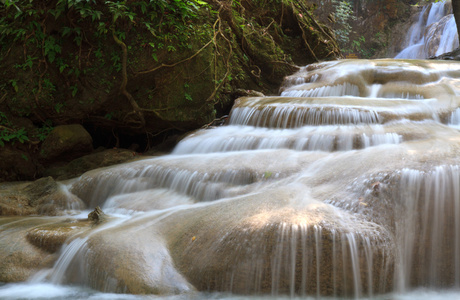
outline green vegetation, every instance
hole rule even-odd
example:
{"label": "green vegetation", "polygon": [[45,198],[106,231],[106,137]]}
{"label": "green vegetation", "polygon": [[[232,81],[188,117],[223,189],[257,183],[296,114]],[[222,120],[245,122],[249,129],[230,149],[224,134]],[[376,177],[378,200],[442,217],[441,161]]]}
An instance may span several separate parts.
{"label": "green vegetation", "polygon": [[25,153],[31,165],[37,164],[36,171],[23,174],[13,168],[0,176],[25,179],[38,175],[50,162],[42,160],[39,155],[43,142],[52,130],[59,125],[82,124],[92,136],[96,146],[128,148],[133,142],[143,146],[142,152],[162,142],[171,135],[193,130],[211,122],[217,117],[228,114],[234,99],[240,96],[241,91],[254,90],[267,94],[277,93],[283,78],[297,70],[297,66],[340,56],[337,44],[330,30],[316,21],[309,1],[277,0],[205,0],[110,1],[82,0],[5,0],[0,2],[0,143],[4,154]]}
{"label": "green vegetation", "polygon": [[0,146],[4,147],[5,143],[5,142],[9,142],[13,144],[17,142],[23,143],[30,140],[29,139],[26,130],[24,127],[18,128],[12,128],[11,129],[12,125],[9,121],[4,113],[0,112]]}
{"label": "green vegetation", "polygon": [[[193,23],[201,9],[213,13],[207,2],[196,0],[154,1],[133,2],[129,1],[61,0],[50,3],[30,0],[8,0],[0,3],[0,61],[4,66],[14,60],[13,69],[2,68],[3,77],[0,81],[0,87],[6,99],[8,110],[15,115],[30,117],[33,112],[40,123],[51,122],[56,119],[65,120],[74,117],[75,112],[83,114],[92,109],[91,105],[77,96],[82,90],[88,74],[100,70],[105,73],[99,80],[106,94],[111,92],[114,79],[127,72],[128,63],[135,65],[136,61],[127,61],[127,56],[118,48],[107,45],[112,38],[120,42],[130,51],[135,52],[130,44],[127,48],[125,43],[131,34],[130,42],[137,44],[141,43],[142,48],[149,47],[151,56],[156,62],[166,49],[168,53],[189,50],[193,47],[189,42],[192,37]],[[3,131],[2,141],[14,140],[14,133]],[[24,53],[13,53],[17,45],[21,45]],[[189,93],[183,93],[187,100],[192,99]],[[129,99],[133,106],[137,105],[133,99]],[[18,132],[21,141],[23,132]],[[52,71],[59,70],[59,76]],[[79,102],[71,101],[72,97]],[[33,98],[33,102],[26,100]]]}
{"label": "green vegetation", "polygon": [[337,29],[335,29],[335,33],[338,41],[340,45],[346,45],[349,41],[350,34],[352,30],[352,28],[349,22],[357,18],[353,15],[352,4],[350,1],[346,1],[332,0],[331,2],[335,9],[333,13],[337,25]]}
{"label": "green vegetation", "polygon": [[[214,105],[219,102],[226,102],[233,85],[245,85],[248,79],[254,81],[259,88],[268,88],[261,81],[264,72],[270,77],[269,81],[278,84],[284,75],[293,71],[292,54],[306,44],[312,58],[335,55],[337,51],[330,51],[335,45],[324,29],[314,21],[303,1],[279,0],[273,2],[250,0],[228,2],[215,0],[107,1],[85,0],[60,0],[48,2],[29,0],[9,0],[0,4],[0,52],[3,66],[14,61],[14,71],[6,67],[1,69],[0,87],[8,94],[7,101],[10,112],[25,117],[35,116],[35,124],[50,120],[65,123],[72,119],[80,119],[106,104],[107,98],[116,98],[116,109],[124,111],[110,118],[134,128],[142,129],[146,127],[145,115],[172,120],[201,119],[207,123],[215,110]],[[132,94],[129,86],[133,78],[152,77],[152,86],[141,91],[146,97],[139,98]],[[284,22],[294,15],[297,19],[289,21],[290,31],[301,36],[304,45],[298,44],[299,37],[283,31]],[[174,108],[196,106],[188,112],[196,116],[179,114]],[[324,45],[313,45],[321,39],[321,35],[327,35],[327,50],[322,53]],[[117,86],[124,100],[114,96]],[[104,116],[115,109],[111,107],[98,115]],[[89,92],[93,94],[91,104],[85,98]],[[183,70],[175,71],[180,65]]]}

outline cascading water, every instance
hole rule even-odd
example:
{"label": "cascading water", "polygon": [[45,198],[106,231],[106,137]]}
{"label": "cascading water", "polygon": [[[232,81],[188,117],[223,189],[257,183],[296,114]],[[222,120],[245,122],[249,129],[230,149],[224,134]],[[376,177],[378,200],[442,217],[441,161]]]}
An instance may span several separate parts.
{"label": "cascading water", "polygon": [[61,250],[51,257],[49,263],[26,283],[0,286],[0,298],[18,299],[32,287],[63,287],[57,297],[75,298],[91,296],[113,298],[115,293],[136,294],[181,295],[190,298],[245,298],[256,295],[269,298],[302,297],[422,299],[423,295],[412,290],[422,287],[429,288],[425,300],[438,293],[459,296],[453,289],[460,288],[460,135],[458,131],[460,104],[460,64],[438,61],[405,61],[387,60],[348,60],[313,64],[286,78],[279,97],[238,98],[233,108],[227,125],[193,133],[180,142],[171,154],[89,172],[65,184],[69,193],[80,198],[90,209],[99,204],[109,216],[107,222],[91,227],[81,225],[81,221],[56,217],[0,219],[0,243],[7,244],[22,236],[40,249],[55,240],[63,229],[72,231]]}
{"label": "cascading water", "polygon": [[407,59],[423,59],[440,55],[458,48],[459,44],[456,24],[452,13],[452,9],[449,2],[441,1],[423,7],[416,22],[410,28],[402,47],[404,49],[394,58]]}

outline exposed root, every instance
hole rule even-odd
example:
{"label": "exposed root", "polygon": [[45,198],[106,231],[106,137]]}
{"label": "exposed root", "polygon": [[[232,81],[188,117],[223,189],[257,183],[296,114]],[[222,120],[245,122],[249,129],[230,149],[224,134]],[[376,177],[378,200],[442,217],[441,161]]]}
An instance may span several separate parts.
{"label": "exposed root", "polygon": [[[216,38],[218,34],[219,35],[226,41],[228,45],[228,49],[229,53],[225,62],[226,71],[222,79],[218,81],[219,83],[214,89],[210,96],[206,99],[205,103],[211,102],[214,98],[217,92],[224,84],[229,75],[231,70],[230,65],[230,59],[233,53],[231,41],[226,37],[222,31],[222,21],[220,15],[220,10],[222,9],[222,5],[219,9],[218,13],[218,17],[215,23],[214,24],[214,42],[216,46],[216,50],[217,48]],[[215,29],[216,24],[218,24],[218,30]]]}
{"label": "exposed root", "polygon": [[3,95],[0,99],[0,104],[3,103],[4,99],[5,100],[8,93],[7,92],[4,94]]}
{"label": "exposed root", "polygon": [[307,8],[299,1],[295,2],[299,5],[303,13],[305,13],[313,23],[317,29],[318,28],[330,41],[334,41],[335,39],[327,33],[321,25],[317,23],[317,21],[312,16],[309,12]]}
{"label": "exposed root", "polygon": [[173,64],[162,64],[158,66],[148,70],[136,72],[135,75],[141,75],[146,74],[157,71],[158,70],[164,67],[168,67],[169,68],[174,67],[187,61],[189,61],[195,57],[199,54],[212,43],[215,39],[215,35],[214,35],[213,39],[212,39],[196,52],[191,56],[187,58],[177,62]]}
{"label": "exposed root", "polygon": [[125,118],[131,115],[135,115],[139,118],[140,122],[140,128],[145,127],[145,120],[144,115],[142,111],[137,103],[130,93],[126,90],[127,82],[128,84],[127,69],[127,48],[126,44],[119,39],[116,35],[114,26],[112,26],[112,35],[114,40],[122,49],[123,54],[122,59],[122,82],[120,88],[120,92],[127,98],[131,105],[134,110],[125,117]]}
{"label": "exposed root", "polygon": [[[246,53],[249,58],[258,57],[257,49],[251,48],[251,44],[240,28],[240,25],[236,24],[232,11],[232,5],[233,1],[226,1],[212,0],[211,2],[218,6],[216,17],[217,17],[213,25],[213,35],[211,39],[198,50],[188,57],[174,63],[162,63],[152,68],[141,71],[133,72],[135,77],[155,72],[163,68],[172,68],[190,61],[199,55],[212,44],[214,50],[214,67],[216,71],[219,57],[225,69],[225,73],[222,75],[215,73],[215,83],[214,88],[210,95],[205,100],[204,104],[215,104],[218,91],[226,84],[231,73],[231,60],[233,53],[232,40],[225,35],[223,28],[223,22],[228,25],[236,38],[241,40],[239,43],[243,53]],[[126,89],[128,80],[127,69],[127,45],[116,36],[114,23],[111,28],[114,41],[121,47],[123,52],[122,63],[122,83],[120,87],[120,93],[126,97],[134,110],[127,114],[123,120],[126,125],[129,120],[139,128],[145,128],[146,123],[145,118],[145,113],[151,113],[156,117],[170,124],[172,128],[181,130],[164,119],[159,112],[166,109],[148,109],[140,107],[133,97]],[[327,44],[329,39],[334,43],[334,38],[329,35],[316,21],[310,14],[302,3],[291,3],[292,11],[300,11],[312,21],[313,26],[317,28],[323,35]],[[306,22],[300,14],[296,14],[297,21],[302,33],[302,37],[306,47],[314,60],[319,61],[314,49],[310,46],[307,38],[308,34],[306,31]],[[270,23],[261,31],[262,35],[267,35],[274,42],[269,30],[272,25],[278,23],[273,18]],[[277,64],[283,64],[294,70],[299,68],[281,58],[271,62]],[[254,64],[251,74],[257,78],[261,77],[262,71],[260,67]],[[218,41],[221,37],[226,45],[224,52]],[[284,11],[285,6],[283,1],[283,10],[281,15],[280,24],[282,24],[285,12]],[[249,49],[245,50],[244,44],[248,44]],[[245,7],[238,3],[243,11]],[[335,53],[334,49],[331,53]]]}

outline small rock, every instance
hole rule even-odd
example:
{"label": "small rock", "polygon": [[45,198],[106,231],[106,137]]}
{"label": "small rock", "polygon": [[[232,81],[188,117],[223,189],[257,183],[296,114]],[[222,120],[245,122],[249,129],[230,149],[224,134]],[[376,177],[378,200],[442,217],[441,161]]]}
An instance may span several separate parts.
{"label": "small rock", "polygon": [[92,221],[94,224],[98,224],[106,220],[106,216],[99,206],[97,206],[92,212],[88,214],[88,220]]}

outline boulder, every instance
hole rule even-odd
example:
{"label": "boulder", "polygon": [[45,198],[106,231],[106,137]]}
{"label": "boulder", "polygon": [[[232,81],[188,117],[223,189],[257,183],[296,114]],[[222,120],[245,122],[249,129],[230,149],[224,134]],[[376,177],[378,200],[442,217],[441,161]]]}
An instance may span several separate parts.
{"label": "boulder", "polygon": [[163,238],[151,230],[152,226],[146,226],[144,231],[128,226],[128,230],[112,227],[106,230],[95,230],[80,248],[65,273],[66,283],[83,284],[101,291],[110,292],[137,294],[154,294],[161,295],[181,294],[195,290],[192,285],[175,269],[174,264]]}
{"label": "boulder", "polygon": [[[107,292],[125,292],[137,294],[162,294],[181,293],[195,289],[202,291],[221,291],[239,294],[270,293],[275,294],[351,295],[362,295],[374,292],[383,293],[392,289],[391,273],[393,274],[393,250],[391,246],[391,235],[380,226],[352,216],[342,210],[309,198],[302,199],[292,208],[286,206],[293,189],[280,187],[265,193],[234,198],[179,210],[166,215],[147,214],[91,235],[80,252],[88,255],[81,257],[70,266],[76,283],[87,284],[93,288]],[[353,278],[359,278],[360,282],[353,285]]]}
{"label": "boulder", "polygon": [[34,182],[11,184],[3,184],[0,188],[0,215],[29,215],[33,214],[52,215],[58,215],[64,210],[84,209],[85,205],[78,197],[68,192],[65,186],[56,182],[50,177],[44,177]]}
{"label": "boulder", "polygon": [[47,137],[41,146],[40,153],[40,158],[47,162],[58,159],[61,160],[70,160],[92,152],[93,150],[92,139],[89,133],[79,124],[75,124],[71,125],[63,125],[55,127]]}
{"label": "boulder", "polygon": [[59,250],[66,240],[80,232],[85,229],[90,229],[91,221],[83,219],[79,220],[70,218],[61,221],[32,227],[32,228],[27,231],[26,236],[28,242],[44,251],[51,253],[55,253]]}
{"label": "boulder", "polygon": [[35,272],[44,267],[51,267],[56,257],[48,252],[38,248],[33,245],[26,239],[28,229],[50,222],[41,218],[27,218],[9,217],[0,219],[0,229],[2,233],[0,237],[0,257],[3,257],[0,261],[0,282],[11,282],[24,281]]}
{"label": "boulder", "polygon": [[84,220],[42,217],[38,218],[16,217],[4,217],[0,219],[0,230],[2,234],[0,238],[0,278],[0,282],[14,282],[25,281],[33,274],[41,269],[51,267],[58,257],[58,251],[67,239],[86,229],[90,229],[90,222]]}
{"label": "boulder", "polygon": [[[290,191],[281,189],[271,191],[269,199],[263,194],[226,201],[197,209],[180,211],[166,220],[166,230],[172,256],[179,271],[199,290],[210,290],[230,292],[240,294],[268,293],[275,294],[319,295],[324,296],[336,294],[352,296],[367,294],[371,291],[383,293],[391,289],[392,259],[394,254],[388,242],[392,238],[382,227],[350,216],[344,211],[311,199],[303,199],[295,209],[282,205]],[[362,285],[358,287],[352,284],[352,278],[359,278]],[[247,213],[227,214],[231,210],[239,211],[241,209]]]}
{"label": "boulder", "polygon": [[137,153],[131,150],[123,149],[117,149],[107,149],[95,152],[75,159],[63,166],[56,166],[48,168],[44,171],[44,176],[51,176],[58,180],[63,180],[77,177],[88,171],[99,168],[122,163],[139,157]]}
{"label": "boulder", "polygon": [[21,183],[9,184],[5,183],[0,186],[0,216],[27,215],[36,214],[36,209],[30,206],[28,197],[24,194],[16,191],[19,191],[28,184]]}

